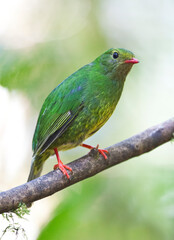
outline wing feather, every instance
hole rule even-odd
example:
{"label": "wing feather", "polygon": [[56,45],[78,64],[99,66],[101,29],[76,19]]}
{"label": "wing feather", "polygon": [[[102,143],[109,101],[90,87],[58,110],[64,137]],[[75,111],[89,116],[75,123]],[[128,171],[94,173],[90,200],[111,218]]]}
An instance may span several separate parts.
{"label": "wing feather", "polygon": [[78,82],[76,78],[70,78],[72,79],[67,79],[63,82],[56,88],[52,91],[45,101],[40,112],[33,139],[33,143],[32,145],[33,151],[33,155],[40,154],[44,152],[55,140],[55,139],[59,137],[63,134],[70,124],[77,116],[82,109],[84,105],[83,97],[83,93],[84,85],[85,81]]}
{"label": "wing feather", "polygon": [[[70,110],[67,114],[62,115],[64,117],[59,117],[59,121],[55,121],[54,125],[52,125],[52,130],[48,132],[47,138],[38,146],[37,153],[38,151],[40,156],[56,139],[62,135],[69,126],[71,122],[75,119],[81,109],[82,109],[83,105],[81,105],[76,113],[72,114],[69,114]],[[68,115],[67,116],[66,119],[64,115]]]}

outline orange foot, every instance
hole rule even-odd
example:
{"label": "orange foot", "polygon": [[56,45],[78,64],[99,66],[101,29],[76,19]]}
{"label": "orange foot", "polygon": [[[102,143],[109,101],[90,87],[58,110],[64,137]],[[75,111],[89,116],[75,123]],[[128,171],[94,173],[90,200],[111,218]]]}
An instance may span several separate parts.
{"label": "orange foot", "polygon": [[59,168],[62,172],[63,174],[67,176],[68,179],[70,179],[70,177],[66,170],[66,169],[70,171],[72,171],[72,169],[66,165],[64,165],[60,159],[57,148],[55,148],[54,151],[56,155],[58,163],[59,164],[54,165],[54,170],[58,169]]}
{"label": "orange foot", "polygon": [[[107,150],[103,149],[99,149],[99,144],[97,144],[96,148],[101,155],[106,159],[108,158],[106,154],[104,153],[109,153]],[[89,146],[91,145],[83,144],[83,143],[79,145],[81,146],[89,149],[93,149],[96,147]]]}

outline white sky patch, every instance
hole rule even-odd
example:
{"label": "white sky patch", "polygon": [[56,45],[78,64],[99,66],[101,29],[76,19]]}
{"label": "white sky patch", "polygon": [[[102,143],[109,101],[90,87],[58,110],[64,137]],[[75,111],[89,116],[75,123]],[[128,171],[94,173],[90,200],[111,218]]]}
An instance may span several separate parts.
{"label": "white sky patch", "polygon": [[37,1],[31,0],[30,1],[26,0],[0,0],[0,41],[4,46],[11,47],[23,47],[30,43],[31,45],[32,40],[30,36],[31,32],[31,28],[29,28],[28,23],[28,19],[31,14],[31,11],[34,6],[34,3],[38,2]]}
{"label": "white sky patch", "polygon": [[0,189],[10,181],[11,181],[11,178],[16,178],[20,176],[21,172],[21,167],[25,162],[31,151],[30,149],[31,143],[30,144],[29,124],[28,118],[30,109],[29,103],[25,97],[21,94],[15,92],[11,92],[4,88],[0,86],[0,110],[1,114],[0,121],[0,170],[0,176],[1,184]]}
{"label": "white sky patch", "polygon": [[62,0],[53,0],[49,2],[40,0],[0,0],[0,44],[8,48],[22,48],[30,46],[40,42],[65,39],[72,36],[83,29],[86,25],[88,16],[90,9],[90,1],[84,1],[76,0],[67,2]]}

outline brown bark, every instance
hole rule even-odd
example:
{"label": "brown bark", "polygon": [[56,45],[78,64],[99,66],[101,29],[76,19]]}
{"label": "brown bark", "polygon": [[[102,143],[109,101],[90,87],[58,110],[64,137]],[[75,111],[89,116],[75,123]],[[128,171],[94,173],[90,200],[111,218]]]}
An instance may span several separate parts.
{"label": "brown bark", "polygon": [[29,203],[33,202],[53,194],[56,192],[61,190],[84,179],[88,178],[108,168],[118,164],[125,161],[129,159],[150,151],[163,144],[169,141],[173,138],[174,130],[174,119],[171,119],[160,124],[150,128],[132,137],[107,148],[109,155],[106,161],[94,148],[89,154],[78,159],[68,164],[73,170],[70,174],[70,181],[58,170],[53,171],[32,181],[6,191],[0,193],[0,213],[1,213],[13,210],[17,208],[20,202]]}

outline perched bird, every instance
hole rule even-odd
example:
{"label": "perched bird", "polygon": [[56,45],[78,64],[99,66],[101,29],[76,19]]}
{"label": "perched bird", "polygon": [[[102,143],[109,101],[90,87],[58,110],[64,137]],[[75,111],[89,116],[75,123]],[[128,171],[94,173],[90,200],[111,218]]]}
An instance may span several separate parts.
{"label": "perched bird", "polygon": [[[134,54],[127,50],[121,48],[115,49],[112,48],[107,51],[90,63],[84,66],[67,78],[54,89],[47,97],[41,109],[35,131],[32,144],[33,156],[30,173],[27,181],[29,181],[40,176],[45,160],[55,153],[59,164],[54,165],[54,169],[59,168],[69,179],[70,177],[67,170],[72,171],[72,169],[61,162],[58,151],[70,149],[79,145],[91,149],[94,148],[82,142],[99,130],[111,116],[120,98],[126,77],[133,65],[139,61],[134,58]],[[98,149],[105,159],[107,158],[107,150]]]}

